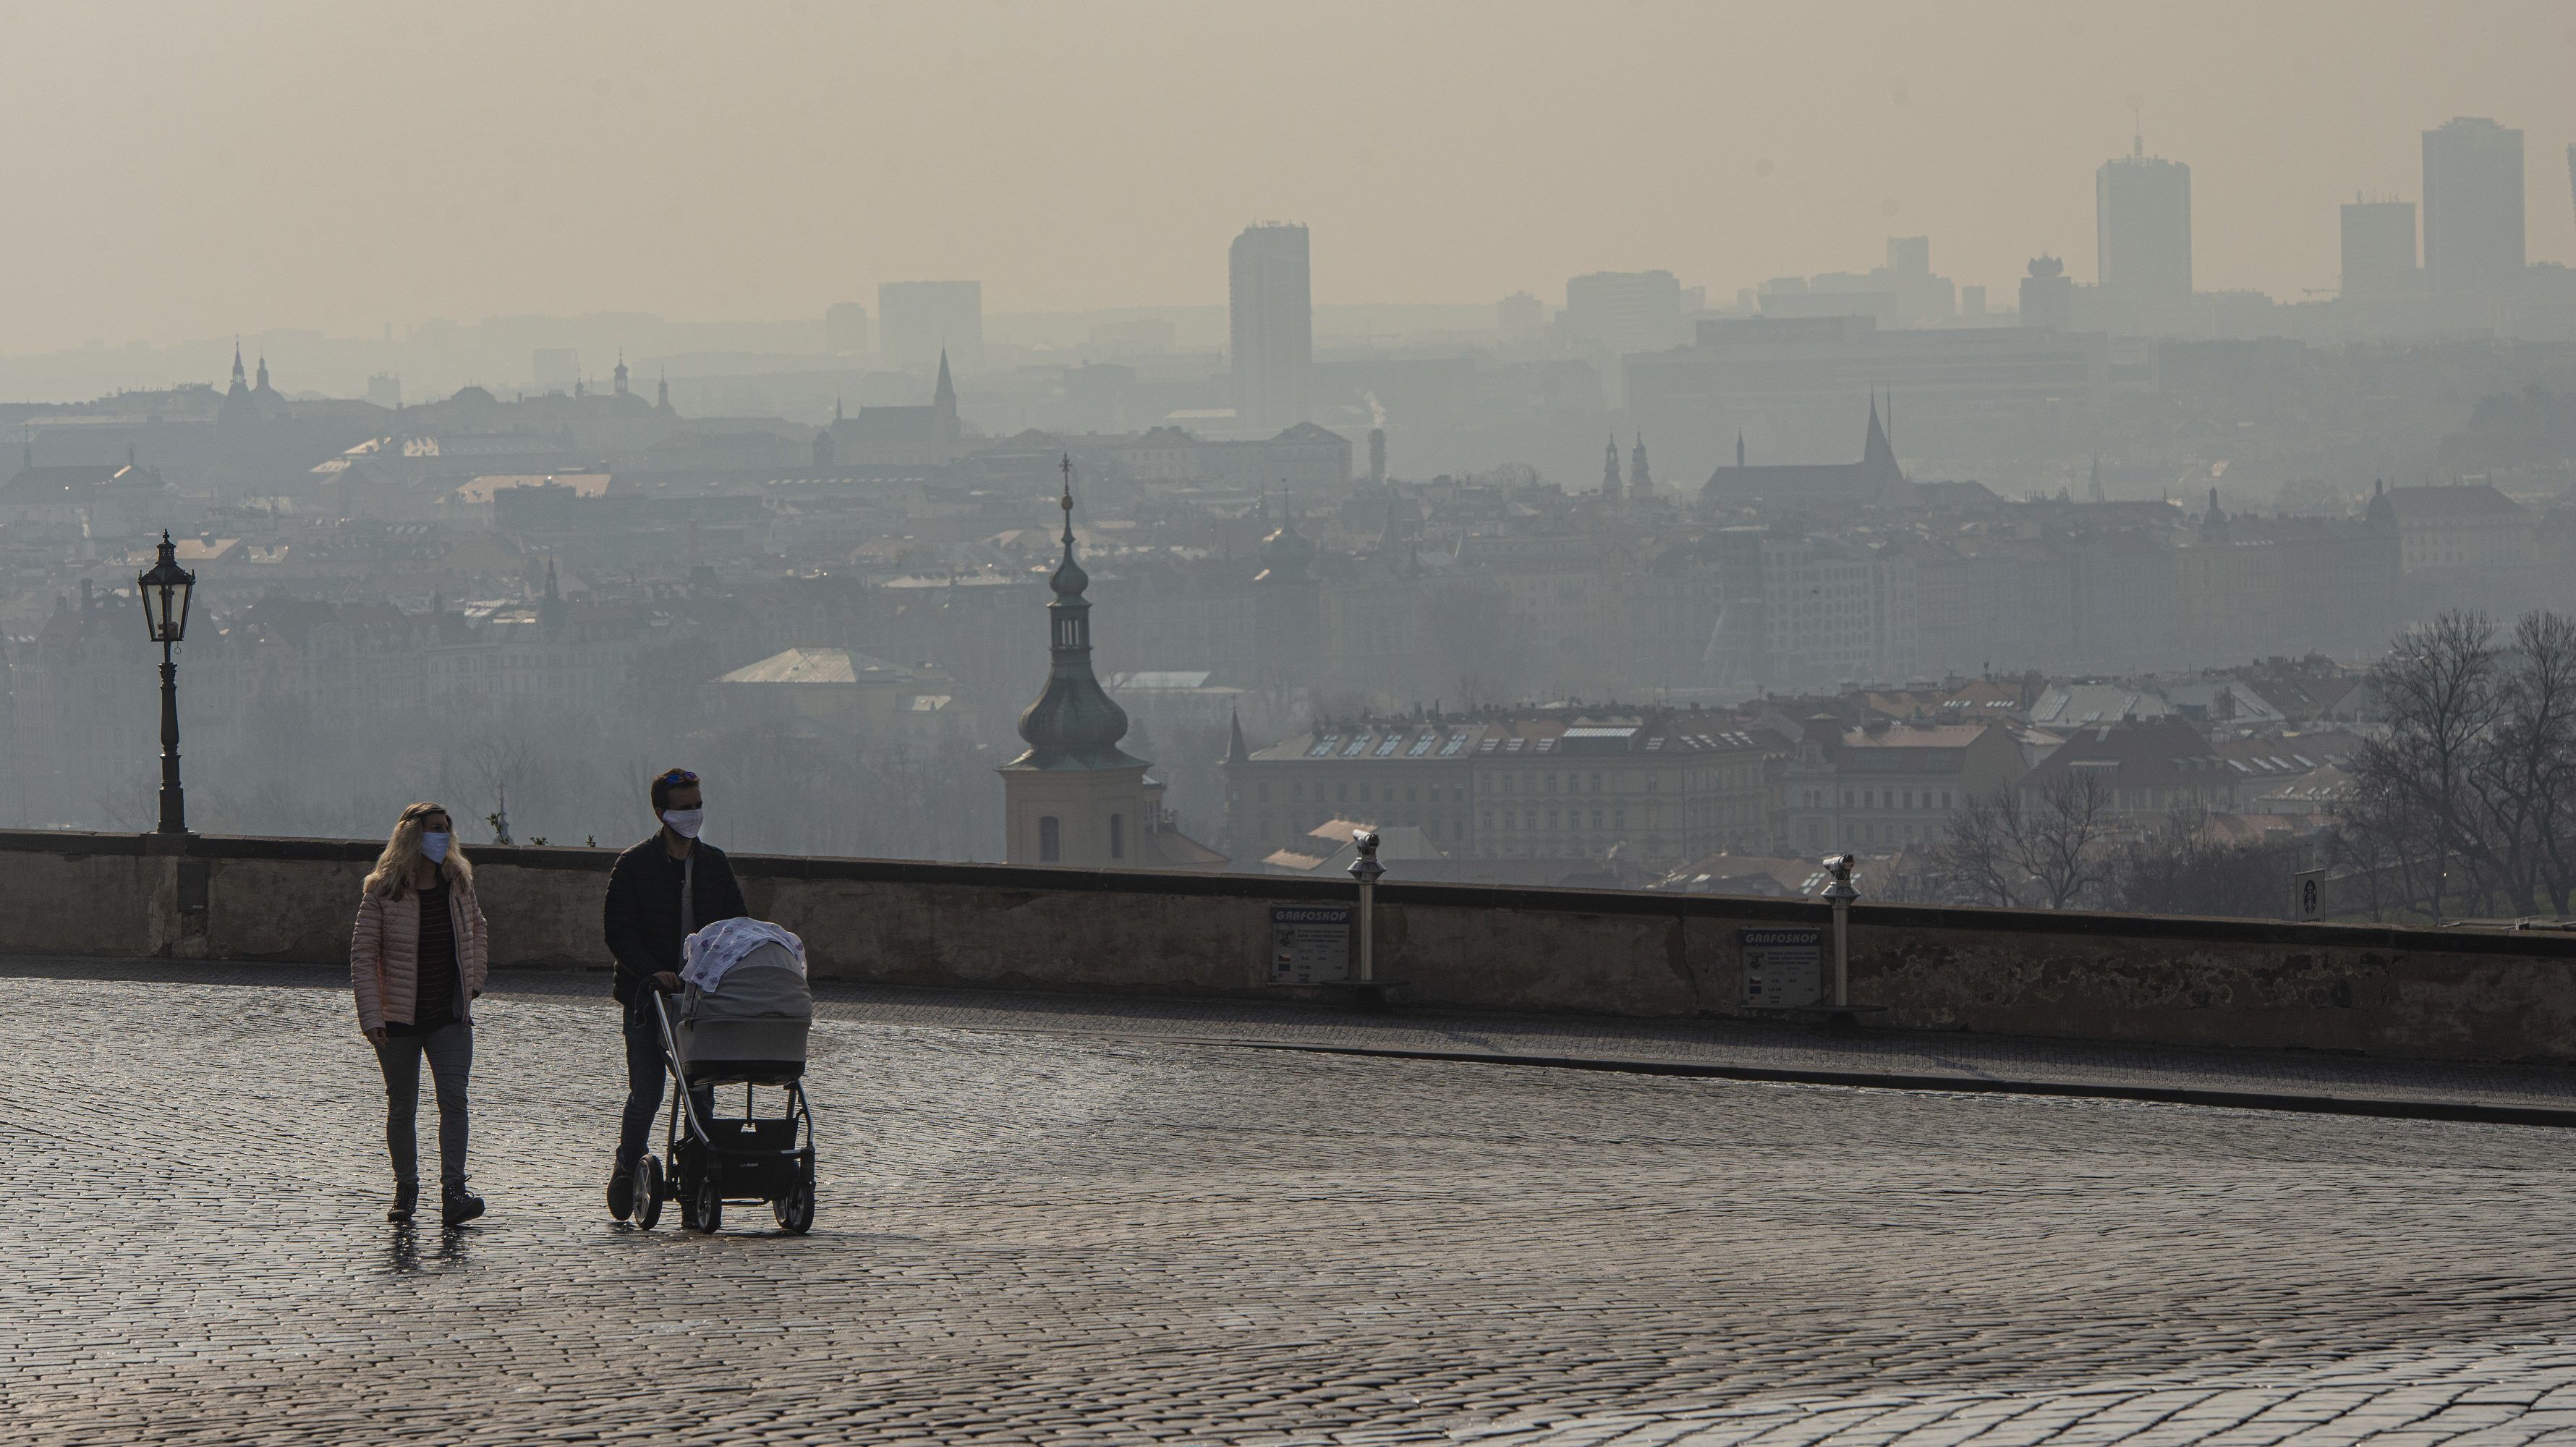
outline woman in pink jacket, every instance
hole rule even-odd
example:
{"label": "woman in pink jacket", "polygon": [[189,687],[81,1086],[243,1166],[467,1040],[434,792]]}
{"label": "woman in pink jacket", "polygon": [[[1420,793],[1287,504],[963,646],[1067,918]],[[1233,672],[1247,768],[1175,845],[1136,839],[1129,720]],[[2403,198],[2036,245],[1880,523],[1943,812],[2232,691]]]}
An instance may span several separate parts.
{"label": "woman in pink jacket", "polygon": [[353,932],[351,974],[360,1027],[377,1052],[389,1095],[386,1136],[397,1184],[390,1220],[408,1223],[418,1202],[416,1118],[420,1060],[426,1055],[433,1073],[440,1125],[442,1226],[453,1227],[484,1213],[484,1202],[466,1190],[467,1090],[473,1043],[470,1005],[485,984],[488,965],[488,926],[475,898],[471,865],[453,841],[451,816],[436,803],[407,806],[365,884]]}

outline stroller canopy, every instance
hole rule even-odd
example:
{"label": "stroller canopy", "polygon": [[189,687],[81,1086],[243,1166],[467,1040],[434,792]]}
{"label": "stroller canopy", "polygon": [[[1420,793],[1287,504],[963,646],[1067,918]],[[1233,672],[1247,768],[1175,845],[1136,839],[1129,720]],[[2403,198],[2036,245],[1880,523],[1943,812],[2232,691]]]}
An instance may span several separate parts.
{"label": "stroller canopy", "polygon": [[684,944],[685,963],[681,973],[684,983],[706,990],[717,990],[724,975],[763,944],[775,944],[787,952],[798,975],[803,975],[807,961],[800,937],[775,924],[745,917],[716,922],[690,936]]}
{"label": "stroller canopy", "polygon": [[803,966],[781,943],[764,940],[725,971],[714,989],[690,988],[684,1016],[697,1024],[727,1021],[786,1020],[811,1022],[812,1001]]}

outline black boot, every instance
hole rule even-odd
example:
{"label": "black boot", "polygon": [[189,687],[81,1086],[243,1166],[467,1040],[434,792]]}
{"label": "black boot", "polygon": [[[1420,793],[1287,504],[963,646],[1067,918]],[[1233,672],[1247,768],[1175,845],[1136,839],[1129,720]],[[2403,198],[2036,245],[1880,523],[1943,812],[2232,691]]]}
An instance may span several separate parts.
{"label": "black boot", "polygon": [[613,1219],[624,1221],[631,1217],[635,1203],[634,1165],[621,1160],[615,1165],[606,1189],[607,1203]]}
{"label": "black boot", "polygon": [[452,1228],[485,1214],[485,1204],[482,1198],[469,1194],[460,1180],[444,1187],[441,1207],[442,1227]]}
{"label": "black boot", "polygon": [[419,1194],[419,1186],[417,1180],[403,1180],[398,1182],[393,1204],[386,1215],[390,1223],[407,1224],[413,1220]]}

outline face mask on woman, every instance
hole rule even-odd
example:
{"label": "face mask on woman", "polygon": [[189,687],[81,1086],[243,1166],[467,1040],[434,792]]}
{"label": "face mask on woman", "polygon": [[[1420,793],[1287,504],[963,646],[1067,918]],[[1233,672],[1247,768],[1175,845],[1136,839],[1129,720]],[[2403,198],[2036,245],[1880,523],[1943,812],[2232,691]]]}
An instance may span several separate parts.
{"label": "face mask on woman", "polygon": [[432,864],[443,863],[450,845],[451,835],[445,832],[424,832],[421,838],[421,853]]}
{"label": "face mask on woman", "polygon": [[674,832],[684,838],[693,840],[699,835],[704,813],[703,808],[683,810],[664,810],[661,816],[665,824]]}

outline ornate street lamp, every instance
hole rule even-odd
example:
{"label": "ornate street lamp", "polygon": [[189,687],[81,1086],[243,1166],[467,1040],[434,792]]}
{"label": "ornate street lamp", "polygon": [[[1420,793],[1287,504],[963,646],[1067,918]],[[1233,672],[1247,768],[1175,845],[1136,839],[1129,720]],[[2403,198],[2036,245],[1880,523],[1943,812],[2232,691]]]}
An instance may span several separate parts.
{"label": "ornate street lamp", "polygon": [[195,575],[177,565],[173,541],[165,530],[154,566],[138,577],[138,587],[146,614],[149,636],[162,646],[162,699],[161,716],[162,776],[158,833],[183,836],[186,832],[178,750],[179,740],[174,647],[183,640]]}

